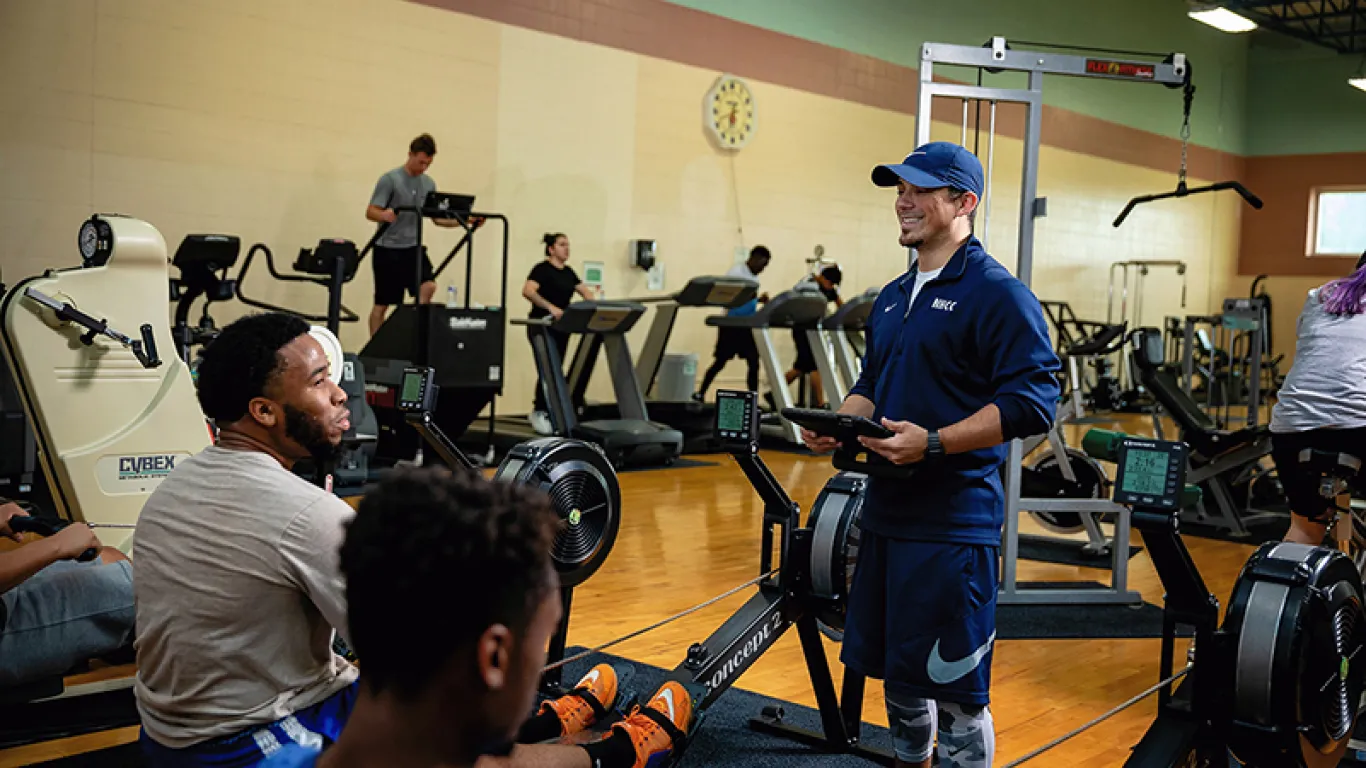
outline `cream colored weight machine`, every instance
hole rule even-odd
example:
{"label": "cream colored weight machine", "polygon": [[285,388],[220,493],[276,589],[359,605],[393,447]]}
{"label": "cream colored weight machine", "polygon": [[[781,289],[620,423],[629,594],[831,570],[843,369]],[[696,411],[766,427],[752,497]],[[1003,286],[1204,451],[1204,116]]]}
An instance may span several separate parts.
{"label": "cream colored weight machine", "polygon": [[104,543],[130,553],[134,525],[146,499],[177,464],[210,445],[210,435],[197,400],[189,369],[176,355],[167,316],[168,259],[163,235],[146,222],[121,216],[98,215],[83,224],[79,239],[84,265],[19,281],[0,298],[0,346],[14,373],[21,400],[36,435],[40,461],[61,517],[110,528],[99,532]]}

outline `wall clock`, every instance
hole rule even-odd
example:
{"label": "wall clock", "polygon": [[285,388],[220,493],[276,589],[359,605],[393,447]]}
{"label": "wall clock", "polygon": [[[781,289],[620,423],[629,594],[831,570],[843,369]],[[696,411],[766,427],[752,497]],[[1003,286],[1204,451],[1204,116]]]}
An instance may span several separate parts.
{"label": "wall clock", "polygon": [[751,140],[757,125],[756,103],[752,92],[747,83],[739,78],[729,75],[722,75],[710,89],[704,103],[704,125],[720,147],[730,150],[740,150]]}

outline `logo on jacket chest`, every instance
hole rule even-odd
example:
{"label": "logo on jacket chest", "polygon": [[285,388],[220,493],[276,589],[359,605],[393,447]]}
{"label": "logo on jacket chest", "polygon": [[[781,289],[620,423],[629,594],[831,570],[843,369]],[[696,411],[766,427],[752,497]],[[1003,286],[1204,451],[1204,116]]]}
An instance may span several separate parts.
{"label": "logo on jacket chest", "polygon": [[950,312],[954,311],[958,301],[941,298],[935,298],[930,307],[935,310]]}

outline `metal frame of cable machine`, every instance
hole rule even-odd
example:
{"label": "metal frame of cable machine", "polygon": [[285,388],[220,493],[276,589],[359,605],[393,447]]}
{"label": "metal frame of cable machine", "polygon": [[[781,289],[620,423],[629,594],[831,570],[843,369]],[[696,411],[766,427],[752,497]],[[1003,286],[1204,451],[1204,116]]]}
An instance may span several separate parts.
{"label": "metal frame of cable machine", "polygon": [[[1184,54],[1172,54],[1167,62],[1147,62],[1008,49],[1006,38],[994,37],[987,45],[979,47],[926,42],[921,48],[916,126],[916,146],[930,142],[933,98],[962,99],[964,120],[963,140],[966,144],[968,103],[986,101],[990,104],[988,147],[980,239],[985,243],[990,212],[996,108],[998,103],[1018,103],[1026,106],[1016,276],[1028,287],[1031,281],[1035,219],[1046,214],[1046,201],[1036,195],[1043,107],[1042,88],[1044,74],[1162,84],[1173,88],[1186,84],[1188,69]],[[1002,572],[998,599],[1000,604],[1138,604],[1141,596],[1127,588],[1130,520],[1128,508],[1098,499],[1021,499],[1022,441],[1011,440],[1006,467],[1006,501]],[[1021,589],[1016,582],[1019,547],[1019,517],[1022,509],[1092,513],[1107,504],[1116,524],[1111,566],[1112,582],[1107,588]],[[966,66],[981,70],[1027,73],[1028,85],[1023,90],[934,81],[934,65]]]}

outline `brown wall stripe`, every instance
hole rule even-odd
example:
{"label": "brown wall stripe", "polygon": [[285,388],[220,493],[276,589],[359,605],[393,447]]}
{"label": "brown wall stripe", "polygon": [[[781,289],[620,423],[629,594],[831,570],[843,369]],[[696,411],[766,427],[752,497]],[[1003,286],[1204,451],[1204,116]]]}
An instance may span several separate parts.
{"label": "brown wall stripe", "polygon": [[[659,0],[409,0],[416,3],[649,56],[735,75],[908,115],[915,115],[918,70],[794,37]],[[1189,155],[1189,174],[1196,179],[1243,181],[1267,202],[1257,215],[1243,215],[1239,273],[1287,275],[1338,274],[1344,268],[1334,259],[1306,259],[1304,255],[1310,185],[1366,180],[1366,153],[1301,157],[1246,157],[1192,144]],[[1181,154],[1178,140],[1057,107],[1045,106],[1042,139],[1047,146],[1170,173],[1173,188]],[[999,111],[996,129],[1003,135],[1019,138],[1023,136],[1023,110],[1017,107]],[[961,122],[961,107],[947,100],[937,101],[934,118],[951,123]]]}
{"label": "brown wall stripe", "polygon": [[[915,115],[918,70],[787,35],[659,0],[411,0],[418,3],[508,24],[762,81],[909,115]],[[1171,170],[1174,180],[1180,157],[1180,141],[1055,107],[1045,107],[1043,135],[1045,145],[1159,170]],[[1210,179],[1230,178],[1243,167],[1240,156],[1192,145],[1190,163],[1192,176]],[[1023,136],[1022,110],[1003,110],[998,117],[998,131],[1016,138]],[[961,109],[943,99],[936,103],[935,118],[954,123],[961,122]]]}

